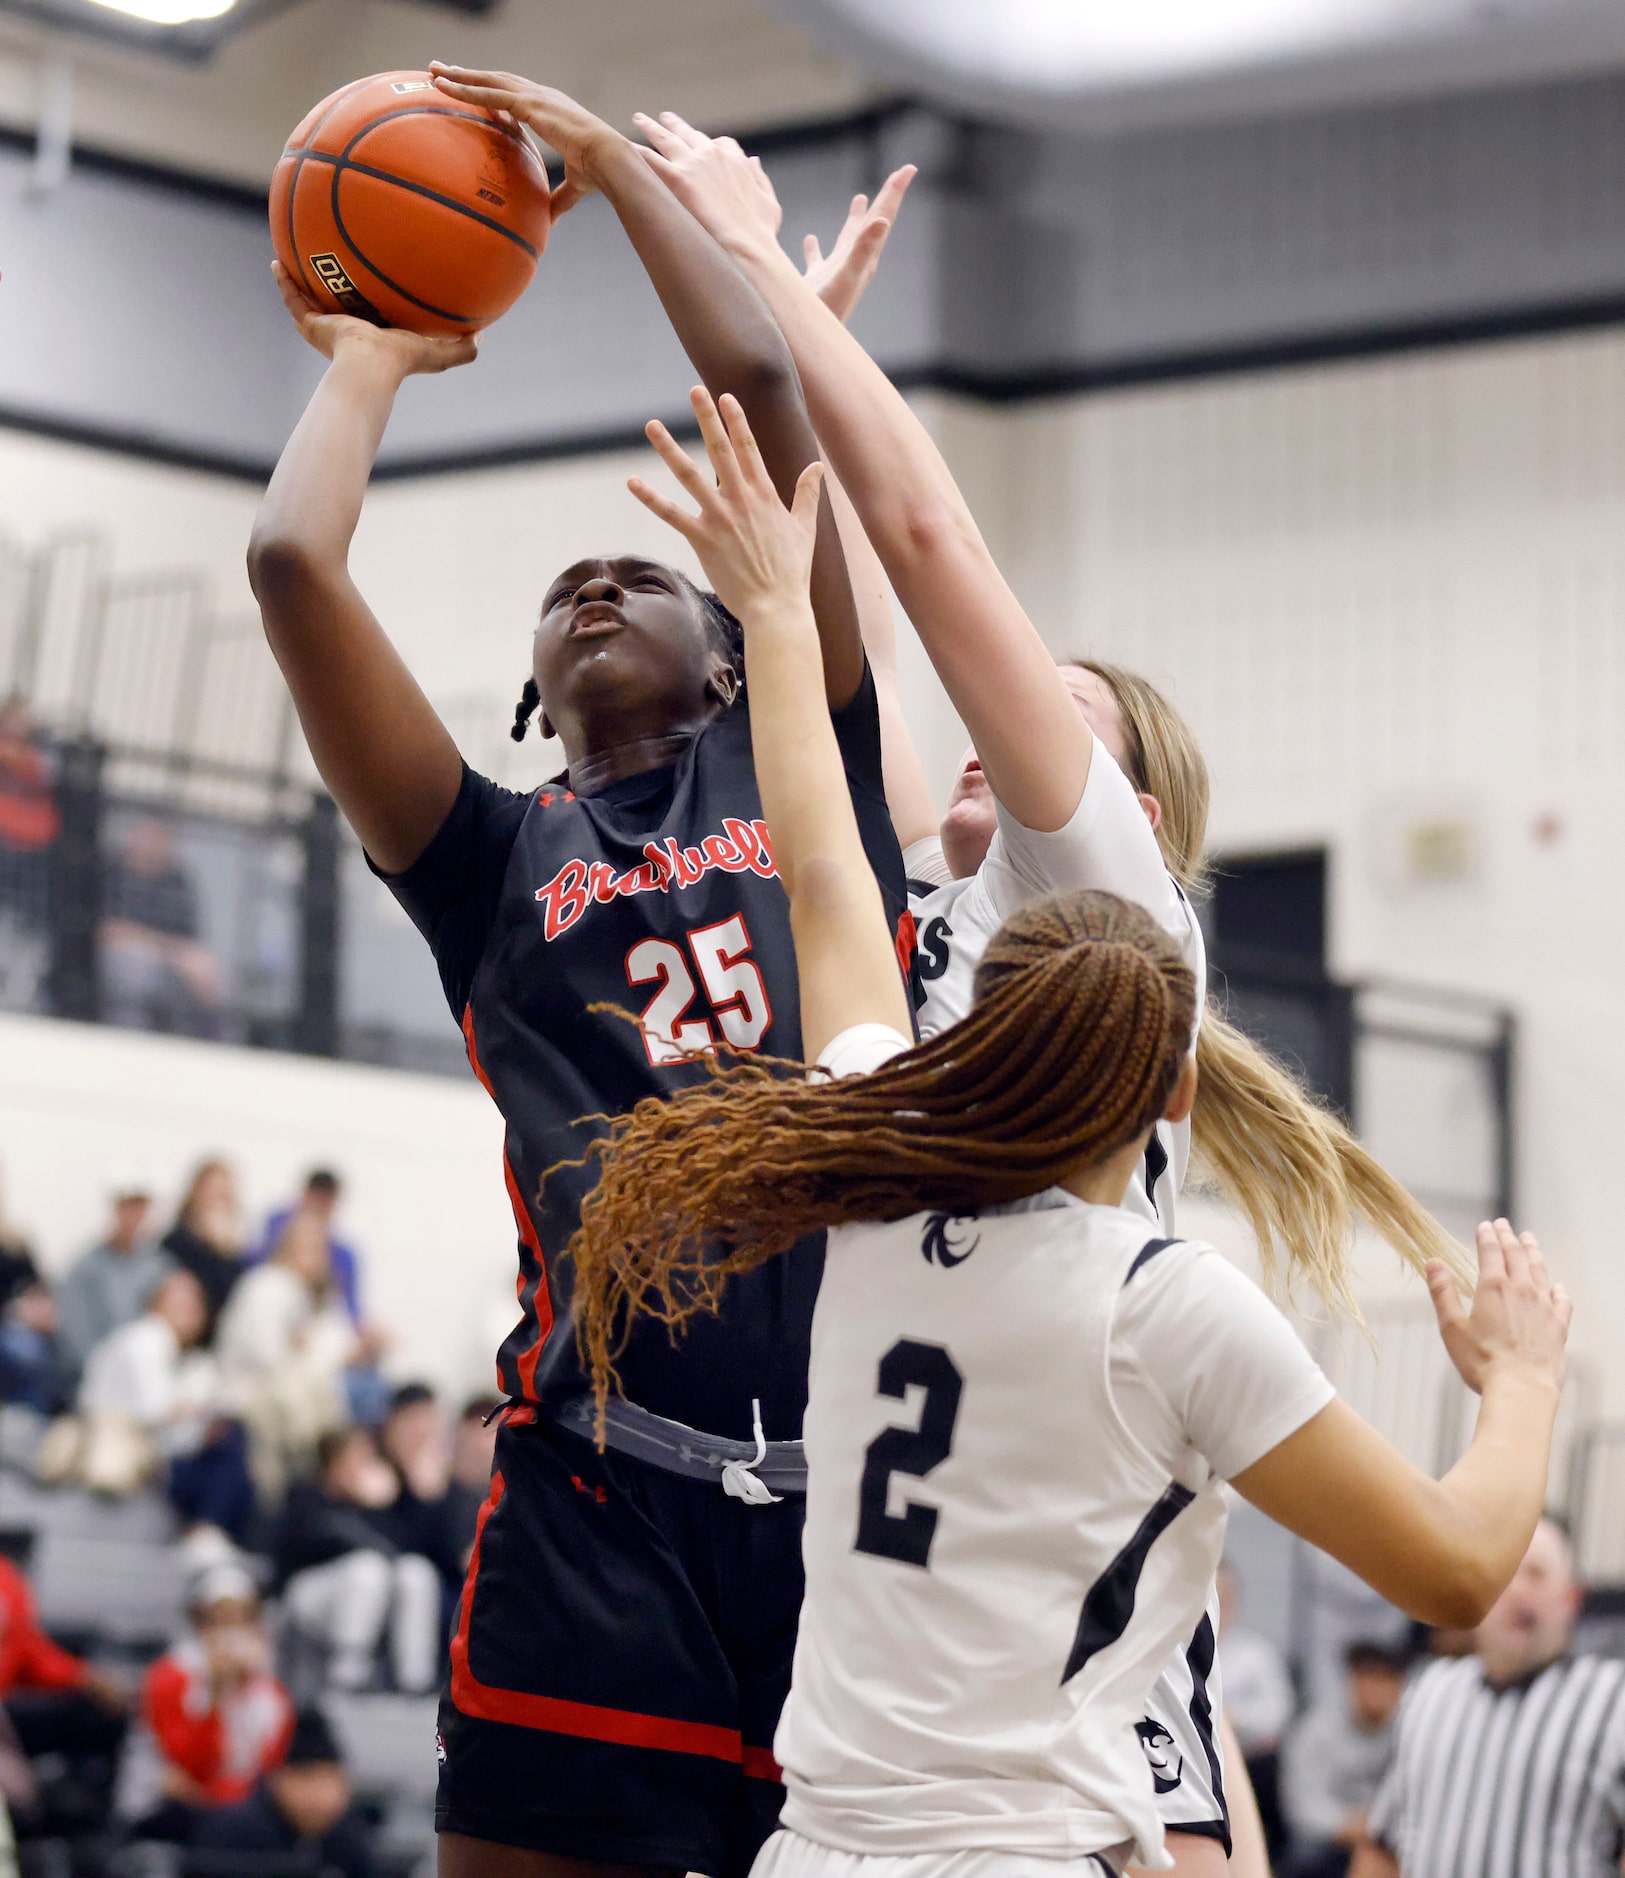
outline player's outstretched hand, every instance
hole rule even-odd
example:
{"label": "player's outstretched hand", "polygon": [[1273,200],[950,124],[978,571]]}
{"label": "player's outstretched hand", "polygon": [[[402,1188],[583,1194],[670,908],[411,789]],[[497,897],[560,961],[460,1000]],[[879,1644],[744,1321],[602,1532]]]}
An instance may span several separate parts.
{"label": "player's outstretched hand", "polygon": [[[776,243],[784,212],[760,159],[746,154],[735,138],[711,138],[672,111],[654,117],[638,112],[633,120],[650,144],[645,159],[678,198],[721,244],[738,253],[756,243]],[[872,203],[863,193],[854,197],[846,221],[828,258],[814,235],[804,237],[803,252],[807,283],[843,322],[847,321],[873,277],[905,194],[917,171],[911,164],[891,173]]]}
{"label": "player's outstretched hand", "polygon": [[503,113],[530,129],[565,161],[565,181],[552,193],[551,207],[555,219],[599,187],[595,166],[606,151],[627,143],[620,133],[564,93],[509,72],[468,69],[435,60],[429,68],[438,89],[455,99]]}
{"label": "player's outstretched hand", "polygon": [[735,252],[760,244],[776,246],[783,211],[760,160],[748,156],[733,137],[710,138],[673,112],[664,111],[657,118],[638,112],[633,119],[651,147],[642,153],[651,168],[721,245]]}
{"label": "player's outstretched hand", "polygon": [[1565,1366],[1565,1348],[1573,1306],[1563,1287],[1551,1281],[1540,1245],[1533,1234],[1517,1234],[1505,1219],[1479,1224],[1476,1236],[1479,1276],[1470,1310],[1465,1306],[1452,1272],[1441,1260],[1428,1263],[1427,1279],[1442,1337],[1451,1360],[1467,1386],[1480,1394],[1498,1368],[1504,1367],[1527,1378],[1561,1388]]}
{"label": "player's outstretched hand", "polygon": [[917,173],[916,166],[906,165],[890,174],[872,202],[862,193],[853,197],[847,219],[828,257],[823,255],[817,236],[809,233],[802,242],[806,281],[843,323],[848,321],[875,274],[905,194]]}
{"label": "player's outstretched hand", "polygon": [[366,348],[389,360],[402,377],[438,373],[472,362],[478,354],[477,336],[454,338],[418,335],[403,329],[380,327],[350,315],[323,312],[314,304],[280,262],[273,262],[273,271],[282,299],[303,339],[330,361],[348,347]]}
{"label": "player's outstretched hand", "polygon": [[704,389],[696,386],[690,396],[709,455],[714,480],[707,478],[659,421],[649,423],[646,436],[699,509],[693,514],[634,475],[627,485],[640,502],[690,541],[720,599],[748,628],[770,611],[810,610],[809,590],[823,465],[815,461],[802,472],[789,510],[780,500],[739,402],[725,393],[719,408]]}

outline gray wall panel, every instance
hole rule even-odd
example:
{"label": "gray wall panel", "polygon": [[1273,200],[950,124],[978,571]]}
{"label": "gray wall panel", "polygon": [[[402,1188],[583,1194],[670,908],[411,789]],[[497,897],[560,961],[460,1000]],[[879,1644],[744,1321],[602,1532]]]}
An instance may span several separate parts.
{"label": "gray wall panel", "polygon": [[[1130,372],[1249,362],[1319,344],[1352,350],[1397,334],[1415,339],[1625,314],[1625,79],[1611,77],[1238,124],[1132,132],[1092,140],[954,124],[917,109],[774,141],[768,157],[786,205],[785,239],[794,249],[807,228],[832,241],[855,189],[873,189],[891,163],[913,157],[924,172],[857,328],[884,363],[903,377],[1015,395]],[[26,158],[0,150],[0,414],[264,469],[293,423],[317,368],[287,325],[268,280],[268,239],[260,212],[86,163],[52,196],[30,196]],[[477,368],[408,387],[385,456],[399,471],[453,459],[578,447],[631,435],[651,413],[680,414],[691,372],[607,206],[590,201],[559,226],[529,297],[488,335]]]}
{"label": "gray wall panel", "polygon": [[286,321],[269,275],[270,246],[264,225],[236,208],[82,169],[48,196],[31,193],[31,164],[13,151],[0,154],[0,404],[33,417],[151,439],[182,450],[258,459],[275,449],[304,369],[283,338]]}

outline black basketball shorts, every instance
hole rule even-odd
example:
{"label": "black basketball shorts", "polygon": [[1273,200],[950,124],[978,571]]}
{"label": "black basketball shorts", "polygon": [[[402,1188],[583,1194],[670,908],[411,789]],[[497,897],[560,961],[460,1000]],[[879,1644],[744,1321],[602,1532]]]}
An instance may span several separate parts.
{"label": "black basketball shorts", "polygon": [[673,1476],[551,1425],[527,1407],[507,1410],[497,1440],[491,1494],[481,1514],[451,1653],[451,1676],[440,1707],[437,1830],[592,1861],[643,1864],[742,1878],[777,1821],[783,1793],[770,1745],[790,1680],[802,1586],[802,1495],[758,1507],[727,1497],[716,1483]]}

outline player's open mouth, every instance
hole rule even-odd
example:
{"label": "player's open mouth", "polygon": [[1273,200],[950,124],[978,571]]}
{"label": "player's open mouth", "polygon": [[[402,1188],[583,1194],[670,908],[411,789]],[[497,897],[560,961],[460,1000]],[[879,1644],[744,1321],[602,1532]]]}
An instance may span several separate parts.
{"label": "player's open mouth", "polygon": [[627,623],[618,612],[608,608],[584,609],[573,618],[566,634],[569,639],[602,637],[624,629]]}

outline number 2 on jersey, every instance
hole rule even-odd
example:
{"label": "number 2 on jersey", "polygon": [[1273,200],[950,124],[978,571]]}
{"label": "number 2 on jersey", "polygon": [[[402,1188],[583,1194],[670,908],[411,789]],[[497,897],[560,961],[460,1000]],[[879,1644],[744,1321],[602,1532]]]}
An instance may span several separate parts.
{"label": "number 2 on jersey", "polygon": [[647,938],[632,946],[626,957],[626,972],[631,986],[655,984],[659,987],[640,1015],[642,1034],[650,1062],[657,1067],[677,1063],[721,1039],[739,1050],[756,1049],[773,1019],[762,973],[748,955],[752,944],[742,915],[736,914],[728,920],[689,932],[686,942],[715,1018],[688,1015],[700,992],[682,946],[668,939]]}
{"label": "number 2 on jersey", "polygon": [[855,1550],[927,1569],[938,1520],[938,1509],[916,1502],[906,1502],[903,1513],[893,1515],[888,1509],[891,1476],[898,1473],[923,1478],[950,1455],[964,1381],[948,1352],[942,1347],[904,1338],[891,1347],[879,1364],[878,1389],[882,1396],[903,1400],[910,1385],[925,1390],[917,1429],[887,1427],[868,1447],[860,1486],[858,1527]]}

